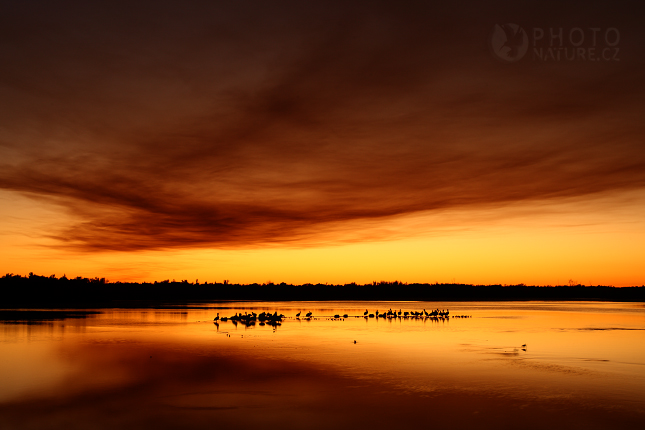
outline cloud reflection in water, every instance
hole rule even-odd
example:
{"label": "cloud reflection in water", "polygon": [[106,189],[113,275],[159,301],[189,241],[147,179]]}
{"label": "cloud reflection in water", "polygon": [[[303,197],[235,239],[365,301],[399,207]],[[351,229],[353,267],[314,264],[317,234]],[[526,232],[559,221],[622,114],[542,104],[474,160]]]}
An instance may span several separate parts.
{"label": "cloud reflection in water", "polygon": [[[570,372],[564,372],[566,357],[544,359],[547,350],[541,346],[544,334],[554,337],[578,338],[582,342],[605,339],[606,331],[544,331],[536,315],[565,323],[566,318],[553,312],[515,311],[526,318],[514,320],[520,336],[533,338],[535,352],[514,351],[509,340],[519,335],[503,331],[508,322],[502,319],[453,320],[446,324],[424,324],[419,321],[380,321],[358,318],[335,321],[322,319],[306,322],[289,319],[276,331],[269,327],[235,328],[232,324],[221,323],[219,329],[205,319],[214,312],[199,310],[188,312],[188,317],[177,320],[175,313],[128,311],[108,313],[85,321],[85,331],[66,331],[62,337],[33,325],[33,340],[53,344],[49,357],[41,350],[41,366],[54,358],[72,369],[58,383],[0,403],[0,428],[22,429],[95,428],[265,428],[269,429],[395,427],[511,428],[639,428],[645,421],[645,410],[636,400],[629,404],[616,389],[602,390],[603,384],[627,382],[621,376],[604,371],[614,364],[612,360],[585,362],[589,366],[600,366],[596,370],[569,363]],[[638,336],[637,330],[624,330],[625,336]],[[24,333],[15,333],[17,338],[24,338]],[[66,320],[67,326],[79,322]],[[533,323],[534,333],[526,329]]]}

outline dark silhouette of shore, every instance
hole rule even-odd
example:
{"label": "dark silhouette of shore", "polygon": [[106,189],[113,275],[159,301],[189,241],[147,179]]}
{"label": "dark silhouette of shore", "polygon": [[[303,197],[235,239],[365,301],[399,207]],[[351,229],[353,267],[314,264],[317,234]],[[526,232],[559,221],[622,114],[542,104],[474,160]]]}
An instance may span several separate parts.
{"label": "dark silhouette of shore", "polygon": [[41,276],[31,273],[27,276],[7,274],[0,278],[0,307],[39,307],[48,308],[61,306],[76,307],[128,306],[127,301],[138,301],[137,306],[142,306],[142,302],[157,302],[252,300],[264,301],[359,300],[393,301],[402,300],[437,301],[516,301],[541,300],[645,301],[645,286],[624,287],[569,285],[547,286],[509,285],[429,284],[377,281],[369,284],[350,283],[342,285],[320,284],[309,284],[295,285],[283,283],[249,284],[232,284],[227,281],[220,283],[192,283],[185,280],[179,282],[167,280],[159,282],[110,282],[103,278]]}

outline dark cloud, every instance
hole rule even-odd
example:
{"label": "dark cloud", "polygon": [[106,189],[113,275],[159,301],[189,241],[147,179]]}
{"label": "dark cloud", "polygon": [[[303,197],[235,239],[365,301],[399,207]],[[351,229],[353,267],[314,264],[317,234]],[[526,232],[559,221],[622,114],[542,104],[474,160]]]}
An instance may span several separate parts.
{"label": "dark cloud", "polygon": [[[1,18],[0,52],[4,66],[0,71],[0,187],[61,204],[79,219],[76,224],[50,234],[65,244],[91,250],[132,250],[177,247],[225,247],[280,243],[308,244],[322,233],[356,228],[358,222],[448,208],[496,207],[515,202],[589,196],[645,187],[643,36],[631,3],[568,5],[545,3],[520,6],[513,2],[403,6],[384,3],[213,2],[186,6],[170,2],[101,6],[73,2],[50,4],[11,4]],[[524,26],[615,27],[621,31],[621,62],[542,62],[529,59],[515,64],[501,64],[488,51],[487,39],[495,22],[517,22]]]}

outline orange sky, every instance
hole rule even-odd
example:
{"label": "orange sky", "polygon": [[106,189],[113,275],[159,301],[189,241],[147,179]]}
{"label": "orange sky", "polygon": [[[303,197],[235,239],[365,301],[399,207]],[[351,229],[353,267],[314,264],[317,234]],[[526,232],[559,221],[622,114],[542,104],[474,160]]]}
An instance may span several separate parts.
{"label": "orange sky", "polygon": [[[177,279],[244,282],[366,282],[397,279],[410,282],[566,284],[570,279],[584,284],[645,285],[642,267],[645,205],[645,86],[642,78],[645,32],[623,3],[590,2],[583,8],[547,2],[529,6],[510,2],[396,6],[388,2],[340,2],[243,5],[212,2],[188,6],[172,2],[106,7],[70,1],[61,5],[14,5],[1,15],[3,68],[0,75],[0,272],[106,277],[111,280],[148,280]],[[517,22],[531,38],[536,28],[588,31],[584,42],[562,40],[561,49],[619,49],[620,60],[543,61],[529,56],[507,65],[487,45],[494,25],[505,22]],[[603,34],[610,27],[621,37],[608,42]],[[529,48],[546,42],[528,38]],[[596,41],[590,28],[600,28]]]}
{"label": "orange sky", "polygon": [[[99,274],[113,281],[151,281],[169,279],[209,282],[228,280],[235,283],[272,282],[304,283],[311,282],[345,283],[350,282],[367,283],[377,280],[402,280],[407,282],[518,283],[545,285],[567,284],[570,279],[586,285],[642,286],[645,281],[642,268],[644,253],[641,245],[645,239],[645,215],[644,194],[640,193],[609,201],[572,202],[544,207],[533,205],[511,207],[489,211],[447,211],[440,214],[427,213],[396,219],[383,220],[360,233],[361,223],[357,223],[356,235],[320,236],[318,244],[278,244],[235,249],[196,249],[87,252],[61,248],[56,240],[42,238],[51,225],[73,222],[70,217],[51,207],[9,194],[4,198],[21,203],[10,210],[3,208],[1,227],[5,233],[0,257],[5,272],[48,274],[92,277]],[[381,235],[390,232],[380,240],[361,240],[362,236]],[[590,209],[600,206],[606,208],[604,213]]]}

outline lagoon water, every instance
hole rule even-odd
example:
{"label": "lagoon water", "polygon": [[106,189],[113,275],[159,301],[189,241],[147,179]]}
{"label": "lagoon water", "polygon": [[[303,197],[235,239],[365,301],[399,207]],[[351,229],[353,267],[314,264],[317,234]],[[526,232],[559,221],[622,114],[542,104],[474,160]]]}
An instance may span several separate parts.
{"label": "lagoon water", "polygon": [[[641,303],[577,302],[284,302],[241,302],[233,303],[203,303],[152,308],[102,309],[85,317],[42,321],[0,321],[0,429],[180,429],[229,428],[279,429],[428,428],[628,429],[645,428],[645,305]],[[264,311],[283,313],[286,317],[280,326],[247,326],[229,321],[213,324],[213,316]],[[471,318],[430,319],[426,318],[362,318],[364,310],[389,310],[406,311],[450,309],[450,314]],[[312,319],[295,319],[299,311],[314,313]],[[349,314],[349,318],[333,319],[334,314]]]}

